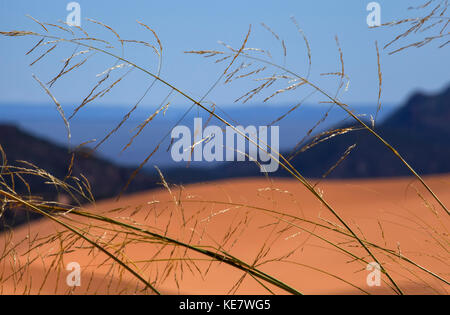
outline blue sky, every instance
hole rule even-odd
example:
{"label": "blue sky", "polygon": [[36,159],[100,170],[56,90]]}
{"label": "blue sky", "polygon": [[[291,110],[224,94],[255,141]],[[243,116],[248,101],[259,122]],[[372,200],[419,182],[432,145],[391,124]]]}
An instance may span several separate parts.
{"label": "blue sky", "polygon": [[[90,18],[104,22],[120,33],[122,38],[152,41],[152,36],[134,21],[139,20],[149,25],[156,30],[164,46],[162,77],[196,98],[201,98],[223,70],[224,65],[218,65],[198,56],[186,55],[183,51],[201,49],[219,49],[218,40],[226,42],[235,47],[239,47],[251,23],[253,31],[247,46],[270,49],[281,64],[283,60],[279,45],[270,34],[260,26],[261,21],[270,26],[285,40],[288,53],[286,63],[287,67],[301,74],[306,72],[307,59],[305,45],[289,18],[294,15],[310,41],[312,53],[312,80],[319,83],[332,93],[336,87],[336,81],[322,78],[319,73],[340,71],[339,56],[334,38],[337,34],[344,53],[346,72],[350,77],[349,90],[342,95],[342,100],[350,104],[376,103],[378,86],[375,41],[379,42],[381,47],[403,30],[389,28],[369,29],[366,23],[368,0],[264,1],[236,0],[220,1],[144,1],[134,0],[124,1],[78,0],[81,6],[82,26],[90,33],[113,40],[113,36],[100,27],[87,22],[84,18]],[[0,103],[52,103],[30,74],[34,73],[44,80],[48,80],[62,68],[61,60],[74,49],[68,46],[55,49],[54,55],[48,56],[31,68],[27,65],[40,55],[36,51],[32,56],[23,56],[38,40],[29,38],[12,38],[0,37]],[[387,104],[397,104],[403,102],[414,90],[437,91],[449,83],[450,60],[447,48],[438,50],[435,43],[420,49],[414,49],[391,56],[382,50],[383,90],[383,101]],[[5,31],[15,29],[41,31],[40,27],[24,15],[29,14],[42,21],[53,23],[67,18],[66,6],[70,1],[52,1],[0,0],[0,30]],[[52,88],[55,95],[64,105],[78,105],[96,81],[95,75],[106,69],[113,61],[106,57],[96,56],[86,63],[84,70],[70,75]],[[135,71],[108,96],[99,103],[129,106],[139,98],[150,81],[146,76]],[[422,4],[424,1],[380,0],[382,23],[410,16],[409,6]],[[230,104],[255,83],[247,82],[240,85],[220,86],[209,95],[208,99],[222,105]],[[153,71],[156,66],[156,59],[149,49],[129,44],[125,53],[131,59]],[[274,104],[295,102],[305,96],[306,90],[299,90],[294,93],[287,93],[273,100]],[[144,101],[144,105],[159,103],[167,92],[163,87],[158,86]],[[186,101],[178,97],[172,102],[181,104]],[[313,97],[308,101],[315,102],[323,99]]]}

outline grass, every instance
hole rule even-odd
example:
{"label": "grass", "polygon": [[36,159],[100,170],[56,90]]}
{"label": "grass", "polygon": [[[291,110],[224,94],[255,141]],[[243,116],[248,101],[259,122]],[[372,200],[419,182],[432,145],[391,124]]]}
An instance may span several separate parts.
{"label": "grass", "polygon": [[[62,274],[62,262],[66,254],[74,250],[83,251],[97,263],[100,254],[106,258],[99,266],[111,265],[106,277],[122,279],[123,272],[131,274],[140,284],[134,292],[159,294],[158,285],[171,274],[177,284],[188,269],[201,275],[208,273],[209,267],[202,271],[197,262],[206,259],[212,263],[225,264],[243,273],[229,293],[236,292],[246,277],[250,277],[270,293],[279,292],[298,294],[302,292],[260,269],[274,245],[287,230],[305,233],[331,247],[364,266],[372,261],[378,263],[389,287],[397,294],[404,293],[388,263],[384,262],[387,257],[400,265],[400,261],[412,268],[412,274],[418,277],[419,272],[431,277],[445,285],[450,285],[445,277],[406,257],[401,251],[367,240],[360,229],[343,218],[338,210],[329,203],[318,188],[290,163],[290,158],[275,152],[266,144],[268,154],[317,200],[332,216],[327,222],[315,221],[283,211],[234,202],[182,200],[181,196],[183,188],[170,185],[159,170],[162,186],[170,193],[172,211],[165,225],[155,221],[154,225],[134,221],[130,218],[113,217],[125,209],[113,209],[108,213],[100,214],[87,210],[86,205],[95,203],[89,183],[86,179],[69,176],[59,180],[37,166],[26,164],[20,167],[9,165],[2,148],[3,164],[0,175],[2,211],[12,211],[20,207],[48,218],[63,228],[62,232],[39,239],[23,240],[29,243],[28,258],[23,266],[16,266],[18,244],[6,242],[2,257],[5,268],[7,257],[12,261],[9,265],[14,272],[0,275],[0,281],[24,281],[25,270],[37,260],[44,260],[45,254],[40,253],[31,259],[31,251],[58,243],[61,249],[50,255],[53,259],[50,266],[44,266],[48,274]],[[76,46],[72,54],[65,59],[63,67],[55,77],[45,84],[34,74],[35,79],[55,103],[67,129],[67,136],[71,138],[70,121],[82,109],[109,92],[134,69],[143,72],[153,80],[148,88],[115,128],[96,144],[96,149],[111,137],[130,117],[150,90],[159,83],[171,90],[155,112],[142,123],[123,150],[131,146],[133,141],[154,118],[169,107],[169,99],[174,93],[193,103],[188,112],[196,107],[204,111],[224,126],[229,126],[261,149],[260,145],[239,130],[224,116],[217,114],[218,105],[208,106],[203,101],[220,82],[230,84],[244,80],[255,80],[259,85],[235,100],[245,102],[264,93],[263,101],[267,102],[283,93],[292,93],[306,87],[323,96],[331,106],[323,118],[304,137],[308,139],[336,105],[355,121],[357,127],[329,131],[304,144],[300,142],[295,155],[329,139],[358,129],[364,129],[375,137],[392,152],[421,184],[441,209],[436,212],[436,219],[444,225],[449,213],[445,204],[397,150],[376,132],[374,120],[371,127],[354,113],[349,106],[340,100],[340,94],[349,82],[349,75],[345,72],[344,55],[337,36],[336,41],[341,71],[322,74],[338,78],[338,89],[333,95],[309,79],[312,68],[310,43],[294,18],[293,22],[307,48],[308,70],[304,76],[290,70],[284,64],[288,52],[284,40],[266,24],[261,26],[278,41],[283,52],[283,65],[276,63],[268,50],[247,47],[252,31],[251,26],[237,49],[223,43],[225,49],[189,51],[185,53],[200,55],[224,64],[224,70],[202,98],[196,99],[161,77],[163,46],[156,32],[146,24],[137,22],[153,35],[154,44],[138,40],[125,40],[111,27],[95,20],[88,20],[110,31],[119,44],[118,53],[113,53],[111,41],[90,36],[85,29],[41,22],[30,16],[46,33],[27,31],[0,32],[3,36],[38,37],[38,42],[27,54],[49,45],[29,66],[40,62],[60,45],[67,44]],[[86,61],[97,53],[114,59],[114,64],[99,75],[100,79],[69,118],[50,90],[53,84],[69,73],[81,69]],[[185,213],[184,204],[195,203],[211,209],[218,204],[239,209],[247,209],[248,213],[224,233],[223,240],[205,246],[199,245],[202,238],[194,233],[201,222],[204,209],[189,215]],[[444,32],[449,20],[445,16],[446,2],[431,2],[418,9],[425,10],[435,3],[435,7],[423,17],[385,24],[385,27],[410,23],[410,28],[384,47],[386,49],[412,34],[431,30],[444,25],[438,35],[425,37],[422,41],[406,45],[391,52],[397,53],[412,47],[419,47],[449,36]],[[229,243],[239,243],[239,232],[243,233],[253,211],[262,213],[272,220],[270,233],[260,235],[267,238],[253,262],[248,262],[232,255],[231,250],[225,250]],[[26,182],[24,176],[37,176],[45,179],[57,189],[65,192],[77,201],[77,206],[61,204],[50,201],[40,201],[32,197],[32,186],[27,197],[15,192],[15,181]],[[156,73],[136,64],[124,56],[125,44],[142,45],[151,49],[158,60]],[[126,256],[126,248],[136,245],[156,247],[156,254],[143,262]],[[375,43],[379,82],[377,114],[380,109],[383,83],[379,47]],[[448,237],[429,226],[424,227],[444,249],[448,248]],[[311,266],[305,266],[351,285],[364,293],[368,292],[334,273]],[[128,182],[145,166],[167,137],[167,134],[135,171]],[[298,248],[277,258],[272,258],[270,262],[302,264],[288,259]],[[350,146],[334,166],[324,173],[326,178],[350,153],[354,146]],[[303,101],[272,122],[278,123],[299,107]],[[178,235],[169,236],[169,231],[178,219]],[[344,237],[344,242],[329,236],[330,231],[335,236]],[[113,81],[113,74],[122,70],[123,74]],[[163,263],[162,271],[151,269]],[[58,32],[70,34],[72,38],[60,36]],[[74,60],[87,54],[79,63]],[[142,209],[138,208],[132,213],[140,213]],[[273,89],[277,84],[285,87]],[[444,48],[448,42],[438,46]],[[182,116],[177,124],[185,117],[187,113]],[[73,159],[68,169],[72,169]],[[113,236],[103,238],[108,233]],[[251,67],[245,61],[252,62]]]}

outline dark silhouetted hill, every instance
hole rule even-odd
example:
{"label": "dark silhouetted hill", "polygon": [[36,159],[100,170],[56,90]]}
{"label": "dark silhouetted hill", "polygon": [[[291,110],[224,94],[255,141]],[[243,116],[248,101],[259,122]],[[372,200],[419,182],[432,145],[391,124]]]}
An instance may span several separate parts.
{"label": "dark silhouetted hill", "polygon": [[[31,135],[14,126],[8,125],[0,125],[0,143],[6,154],[9,165],[31,168],[19,161],[29,162],[46,171],[59,179],[67,177],[72,156],[68,149],[38,138]],[[117,196],[128,180],[134,169],[121,167],[87,152],[77,151],[75,155],[72,170],[72,176],[80,178],[81,173],[87,178],[92,188],[92,192],[95,199],[111,198]],[[31,195],[50,200],[63,200],[74,203],[64,191],[56,189],[47,183],[45,179],[36,176],[22,175],[31,188]],[[128,188],[127,193],[151,189],[157,187],[157,178],[142,171]],[[14,225],[21,223],[24,217],[16,216],[14,224],[12,217],[14,211],[7,211],[2,218],[8,223]],[[28,194],[27,186],[16,178],[15,183],[15,190],[22,194]]]}
{"label": "dark silhouetted hill", "polygon": [[[376,128],[377,132],[401,154],[415,170],[421,174],[450,173],[450,87],[436,95],[426,95],[422,93],[416,93],[401,107]],[[294,166],[303,171],[305,176],[314,177],[320,177],[327,169],[335,164],[349,146],[356,144],[355,148],[345,160],[328,177],[337,178],[384,177],[411,175],[405,166],[377,139],[365,129],[333,138],[299,155],[293,162]]]}

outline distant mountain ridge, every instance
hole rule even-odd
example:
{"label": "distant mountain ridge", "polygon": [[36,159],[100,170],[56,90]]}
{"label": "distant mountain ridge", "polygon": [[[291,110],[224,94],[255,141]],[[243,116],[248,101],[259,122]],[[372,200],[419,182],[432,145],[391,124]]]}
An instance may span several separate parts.
{"label": "distant mountain ridge", "polygon": [[398,111],[394,112],[383,124],[384,127],[393,127],[404,128],[416,131],[426,129],[450,133],[450,86],[442,92],[436,95],[428,95],[421,93],[414,94],[408,101],[406,105],[401,107]]}
{"label": "distant mountain ridge", "polygon": [[[416,93],[401,107],[383,122],[375,130],[403,156],[414,169],[421,174],[427,174],[446,173],[450,172],[450,86],[434,96],[421,93]],[[294,166],[304,171],[306,176],[316,177],[321,176],[322,169],[316,165],[326,165],[330,168],[340,158],[336,154],[343,154],[350,145],[356,144],[355,148],[345,160],[329,176],[333,178],[385,177],[410,175],[408,171],[387,147],[366,130],[360,130],[336,137],[301,154],[293,162]]]}

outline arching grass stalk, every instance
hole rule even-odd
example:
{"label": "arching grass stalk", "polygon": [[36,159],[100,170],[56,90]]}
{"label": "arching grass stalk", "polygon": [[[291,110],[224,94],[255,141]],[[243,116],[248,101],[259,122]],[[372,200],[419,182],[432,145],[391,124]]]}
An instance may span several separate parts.
{"label": "arching grass stalk", "polygon": [[[63,42],[67,42],[86,47],[105,54],[122,61],[136,68],[162,83],[201,108],[220,121],[231,128],[250,142],[267,152],[270,148],[267,149],[261,148],[261,146],[252,139],[250,139],[247,135],[236,128],[227,121],[184,92],[180,90],[167,81],[156,75],[150,71],[137,65],[131,61],[100,48],[71,39],[67,39],[55,36],[36,33],[34,32],[26,32],[15,31],[11,32],[0,32],[0,34],[11,36],[24,36],[28,35],[54,39]],[[314,188],[287,160],[283,155],[278,154],[286,164],[283,163],[271,153],[269,153],[276,162],[296,179],[302,183],[345,227],[353,236],[364,249],[381,268],[381,270],[388,278],[395,288],[395,291],[399,294],[403,293],[394,280],[385,269],[375,256],[350,227],[331,206]],[[317,87],[320,92],[321,90]]]}
{"label": "arching grass stalk", "polygon": [[270,65],[279,69],[296,77],[312,87],[313,88],[326,97],[332,102],[337,105],[341,108],[349,115],[360,124],[363,128],[367,130],[387,147],[407,168],[421,183],[432,196],[444,210],[450,216],[450,212],[444,204],[422,178],[409,164],[391,144],[390,144],[374,130],[365,123],[356,115],[344,104],[340,102],[318,86],[307,79],[292,71],[283,66],[281,66],[270,61],[243,53],[242,56],[246,58],[261,62]]}
{"label": "arching grass stalk", "polygon": [[[289,293],[301,296],[300,292],[279,280],[231,255],[221,250],[222,254],[203,248],[191,245],[163,235],[156,233],[119,221],[103,216],[75,210],[69,210],[71,214],[111,224],[136,231],[169,244],[186,248],[190,250],[210,257],[217,261],[222,262],[248,273],[257,278],[265,281]],[[31,210],[36,212],[48,218],[66,228],[94,246],[118,263],[156,293],[160,295],[159,291],[135,271],[100,245],[88,238],[71,226],[63,222],[40,208],[41,206],[34,205],[5,191],[0,190],[1,195],[25,206]],[[68,209],[54,206],[48,206],[52,210],[61,213],[67,213]]]}

